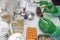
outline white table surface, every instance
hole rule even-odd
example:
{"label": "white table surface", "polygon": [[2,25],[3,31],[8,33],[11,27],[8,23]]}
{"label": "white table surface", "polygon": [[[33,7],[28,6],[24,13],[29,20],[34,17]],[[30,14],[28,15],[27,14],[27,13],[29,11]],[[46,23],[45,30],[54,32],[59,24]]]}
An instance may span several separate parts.
{"label": "white table surface", "polygon": [[[27,3],[26,10],[26,11],[30,11],[34,12],[35,16],[33,20],[29,21],[30,20],[25,20],[24,31],[24,40],[26,39],[26,31],[28,26],[36,27],[37,29],[37,35],[42,34],[43,34],[41,30],[39,29],[38,24],[39,17],[37,17],[36,12],[36,7],[29,7]],[[44,12],[44,17],[48,18],[53,21],[56,26],[60,26],[59,24],[60,24],[59,18],[58,17],[54,17],[50,14],[45,14]],[[24,1],[21,3],[21,7],[25,7],[26,1]],[[25,3],[24,4],[24,2],[25,2]]]}

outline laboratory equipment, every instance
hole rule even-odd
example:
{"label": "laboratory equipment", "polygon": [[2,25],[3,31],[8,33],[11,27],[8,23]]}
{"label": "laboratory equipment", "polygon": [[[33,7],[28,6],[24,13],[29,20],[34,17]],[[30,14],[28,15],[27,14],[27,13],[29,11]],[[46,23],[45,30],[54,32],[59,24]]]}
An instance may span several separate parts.
{"label": "laboratory equipment", "polygon": [[28,11],[27,10],[26,15],[28,15],[28,19],[27,17],[28,20],[33,20],[35,15],[33,12]]}
{"label": "laboratory equipment", "polygon": [[23,34],[24,28],[24,19],[21,15],[17,14],[14,18],[12,23],[13,33],[19,33]]}

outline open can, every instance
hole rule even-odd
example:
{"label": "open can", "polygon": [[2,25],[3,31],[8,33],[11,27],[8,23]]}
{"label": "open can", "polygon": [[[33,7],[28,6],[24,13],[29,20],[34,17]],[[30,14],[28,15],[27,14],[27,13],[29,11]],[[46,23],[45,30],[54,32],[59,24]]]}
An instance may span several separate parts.
{"label": "open can", "polygon": [[38,38],[38,40],[53,40],[53,38],[49,35],[39,35]]}

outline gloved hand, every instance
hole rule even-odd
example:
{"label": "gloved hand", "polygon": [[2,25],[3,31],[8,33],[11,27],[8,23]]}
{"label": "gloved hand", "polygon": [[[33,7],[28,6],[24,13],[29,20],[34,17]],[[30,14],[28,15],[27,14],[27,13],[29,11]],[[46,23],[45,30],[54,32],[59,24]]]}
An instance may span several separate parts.
{"label": "gloved hand", "polygon": [[45,1],[40,1],[39,4],[41,6],[45,4],[45,5],[49,2]]}
{"label": "gloved hand", "polygon": [[60,40],[60,26],[58,26],[56,31],[51,35],[54,39],[55,40]]}
{"label": "gloved hand", "polygon": [[56,31],[56,27],[52,21],[46,18],[42,18],[38,21],[38,25],[42,32],[50,34],[54,33]]}
{"label": "gloved hand", "polygon": [[52,13],[53,14],[58,12],[58,8],[54,6],[55,5],[49,2],[48,5],[47,3],[44,9],[44,12],[48,13]]}
{"label": "gloved hand", "polygon": [[58,8],[56,8],[52,2],[42,1],[38,4],[40,4],[40,6],[45,5],[44,8],[43,12],[50,13],[57,13],[58,12]]}

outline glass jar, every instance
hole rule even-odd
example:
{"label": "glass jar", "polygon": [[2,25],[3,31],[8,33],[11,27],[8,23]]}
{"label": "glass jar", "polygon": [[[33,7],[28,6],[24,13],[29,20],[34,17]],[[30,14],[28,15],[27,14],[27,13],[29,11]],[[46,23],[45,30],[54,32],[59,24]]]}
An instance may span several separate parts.
{"label": "glass jar", "polygon": [[23,35],[24,25],[24,18],[23,17],[19,15],[15,15],[13,22],[12,26],[13,24],[13,32],[16,33],[22,33]]}
{"label": "glass jar", "polygon": [[9,12],[5,10],[2,10],[1,16],[3,21],[7,22],[9,24],[11,21],[11,14],[9,14]]}

